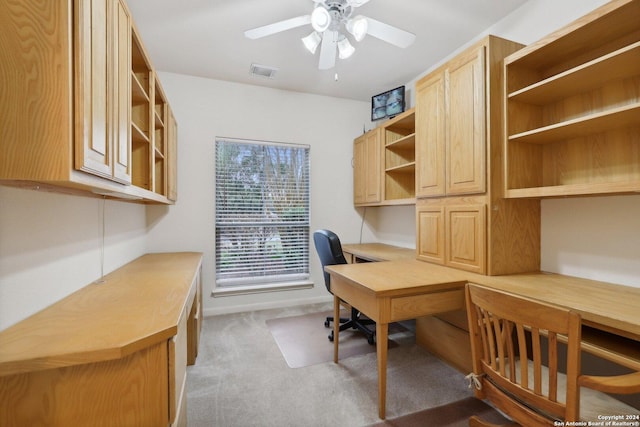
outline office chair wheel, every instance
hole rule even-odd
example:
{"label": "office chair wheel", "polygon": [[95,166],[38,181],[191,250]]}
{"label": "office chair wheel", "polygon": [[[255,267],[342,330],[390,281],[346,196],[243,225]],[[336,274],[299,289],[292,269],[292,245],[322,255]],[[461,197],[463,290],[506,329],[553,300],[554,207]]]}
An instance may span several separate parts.
{"label": "office chair wheel", "polygon": [[328,336],[329,341],[332,342],[334,341],[334,331],[331,331],[331,334],[329,335]]}
{"label": "office chair wheel", "polygon": [[367,340],[368,344],[373,345],[375,345],[375,336],[372,335],[367,338]]}
{"label": "office chair wheel", "polygon": [[325,320],[324,325],[327,328],[331,327],[330,326],[330,322],[329,320]]}

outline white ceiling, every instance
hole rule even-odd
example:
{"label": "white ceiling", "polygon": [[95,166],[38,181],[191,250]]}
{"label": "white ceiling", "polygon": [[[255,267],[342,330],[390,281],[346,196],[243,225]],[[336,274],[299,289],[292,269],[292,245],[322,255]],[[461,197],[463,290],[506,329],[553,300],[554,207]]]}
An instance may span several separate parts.
{"label": "white ceiling", "polygon": [[[278,21],[310,13],[315,5],[311,0],[128,0],[128,4],[147,51],[157,70],[302,92],[367,101],[371,96],[406,83],[422,73],[527,1],[523,0],[373,0],[357,9],[359,13],[416,34],[416,40],[409,48],[401,49],[370,36],[358,43],[352,40],[357,52],[346,60],[337,59],[335,69],[318,70],[319,49],[314,56],[307,52],[300,39],[312,32],[309,25],[255,40],[246,39],[243,31]],[[278,68],[278,72],[270,79],[250,75],[249,70],[252,63]]]}

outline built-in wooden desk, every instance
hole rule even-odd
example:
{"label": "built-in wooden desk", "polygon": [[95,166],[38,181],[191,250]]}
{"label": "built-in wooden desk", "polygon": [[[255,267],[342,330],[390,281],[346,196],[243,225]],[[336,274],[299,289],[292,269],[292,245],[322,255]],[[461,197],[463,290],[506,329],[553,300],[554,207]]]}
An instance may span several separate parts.
{"label": "built-in wooden desk", "polygon": [[186,425],[186,365],[195,359],[202,310],[200,273],[202,253],[166,253],[145,255],[104,277],[104,283],[88,285],[38,313],[0,332],[0,426],[26,426],[30,425],[69,426],[89,425],[130,426]]}
{"label": "built-in wooden desk", "polygon": [[362,244],[345,244],[341,246],[348,262],[353,263],[365,261],[366,262],[374,262],[407,259],[416,259],[416,253],[415,249],[411,249],[390,245],[379,243],[366,243]]}
{"label": "built-in wooden desk", "polygon": [[[386,372],[388,323],[464,308],[463,289],[466,283],[472,282],[495,287],[540,300],[570,308],[581,314],[584,324],[592,330],[585,334],[583,349],[632,369],[640,369],[640,363],[640,289],[554,274],[536,273],[505,276],[485,276],[415,260],[402,260],[375,263],[326,266],[326,270],[331,274],[331,290],[334,295],[334,315],[338,312],[341,299],[354,306],[376,322],[379,391],[379,417],[385,419],[386,395]],[[336,327],[334,346],[334,362],[338,362],[339,335]]]}

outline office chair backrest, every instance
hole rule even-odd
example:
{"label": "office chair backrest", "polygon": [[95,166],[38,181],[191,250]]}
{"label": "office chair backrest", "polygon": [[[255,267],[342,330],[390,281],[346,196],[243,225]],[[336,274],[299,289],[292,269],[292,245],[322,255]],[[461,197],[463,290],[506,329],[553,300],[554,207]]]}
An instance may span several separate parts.
{"label": "office chair backrest", "polygon": [[[580,390],[578,384],[580,368],[581,319],[579,314],[570,310],[494,289],[468,283],[466,289],[467,311],[469,322],[474,373],[477,381],[476,396],[482,399],[487,399],[517,422],[526,426],[546,426],[553,425],[549,417],[564,421],[577,421],[579,417]],[[564,396],[559,396],[558,380],[565,376],[558,376],[558,338],[560,334],[567,338],[566,375],[566,392]],[[544,337],[548,341],[547,368],[542,368]]]}
{"label": "office chair backrest", "polygon": [[330,291],[330,274],[324,271],[324,267],[328,265],[346,264],[347,262],[344,256],[339,238],[334,232],[325,229],[321,229],[314,232],[314,244],[322,265],[325,283],[326,288]]}

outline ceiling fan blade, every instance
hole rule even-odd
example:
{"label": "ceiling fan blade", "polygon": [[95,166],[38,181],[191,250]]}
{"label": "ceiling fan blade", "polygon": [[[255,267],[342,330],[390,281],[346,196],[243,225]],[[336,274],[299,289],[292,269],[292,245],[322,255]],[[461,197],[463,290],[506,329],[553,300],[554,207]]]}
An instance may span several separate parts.
{"label": "ceiling fan blade", "polygon": [[403,48],[410,46],[415,40],[415,34],[408,32],[368,17],[367,16],[368,26],[367,34],[394,45]]}
{"label": "ceiling fan blade", "polygon": [[347,0],[347,4],[350,6],[355,7],[359,7],[367,3],[370,0]]}
{"label": "ceiling fan blade", "polygon": [[256,39],[271,35],[280,32],[306,25],[311,23],[311,15],[303,15],[263,26],[245,31],[245,36],[250,39]]}
{"label": "ceiling fan blade", "polygon": [[322,44],[320,50],[319,69],[323,70],[332,68],[335,66],[338,32],[330,30],[326,30],[323,34]]}

